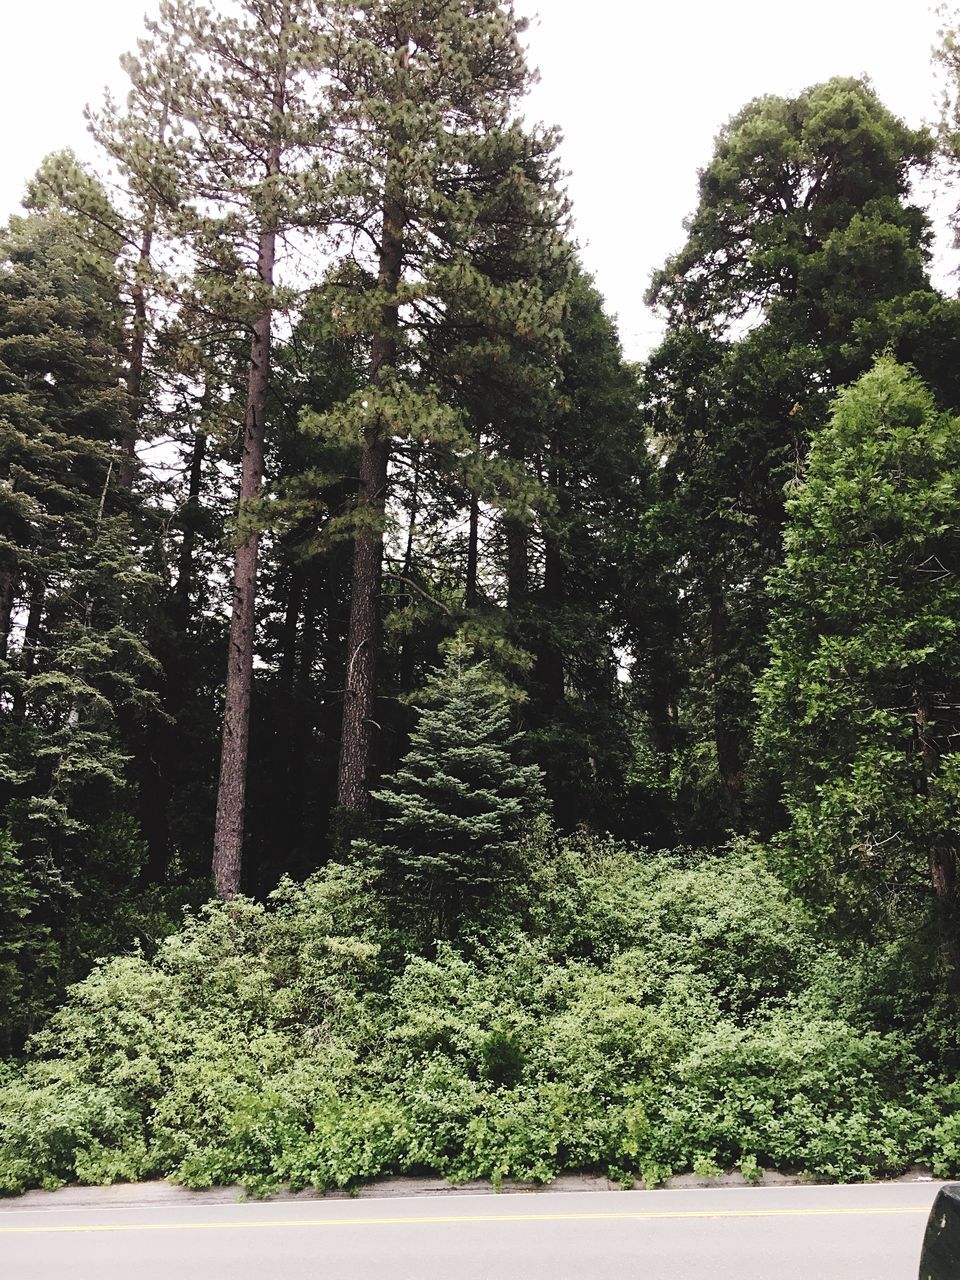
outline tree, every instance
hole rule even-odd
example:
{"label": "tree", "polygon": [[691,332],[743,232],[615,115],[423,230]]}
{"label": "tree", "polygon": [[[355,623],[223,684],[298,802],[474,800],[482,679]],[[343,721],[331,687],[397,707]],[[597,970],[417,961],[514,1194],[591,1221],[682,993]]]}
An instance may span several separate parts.
{"label": "tree", "polygon": [[463,912],[486,898],[509,877],[524,824],[543,803],[542,774],[538,766],[517,764],[515,752],[521,738],[510,729],[510,705],[484,663],[472,661],[469,649],[461,640],[451,643],[444,666],[431,675],[424,692],[419,721],[397,772],[373,796],[384,807],[383,843],[356,841],[355,849],[381,866],[400,899],[414,911],[434,920],[439,937],[452,935]]}
{"label": "tree", "polygon": [[832,393],[864,372],[889,343],[920,347],[925,303],[936,302],[925,273],[931,232],[923,212],[910,203],[910,181],[931,159],[931,136],[910,129],[887,110],[866,81],[838,78],[813,87],[794,99],[763,97],[749,104],[721,131],[712,160],[701,175],[699,205],[689,223],[687,244],[655,276],[648,296],[669,318],[668,336],[645,370],[648,422],[664,453],[664,528],[675,537],[681,637],[663,637],[665,670],[671,647],[684,647],[689,658],[681,748],[696,760],[710,743],[710,775],[720,782],[714,827],[744,823],[753,682],[761,669],[766,612],[764,577],[779,561],[784,488],[801,466],[810,439],[825,420]]}
{"label": "tree", "polygon": [[518,36],[523,27],[510,4],[497,0],[372,1],[361,6],[342,0],[327,9],[332,28],[331,98],[337,151],[347,159],[336,181],[341,203],[334,220],[345,229],[357,268],[355,290],[341,290],[339,309],[344,331],[364,334],[369,346],[368,386],[330,419],[330,429],[361,441],[338,798],[345,811],[363,810],[368,804],[376,718],[384,532],[388,516],[392,441],[405,436],[449,451],[451,459],[478,456],[462,413],[429,379],[431,334],[449,314],[465,318],[479,341],[494,322],[531,334],[550,327],[535,281],[503,278],[496,244],[548,236],[561,215],[551,185],[553,136],[527,133],[513,117],[515,103],[530,81]]}
{"label": "tree", "polygon": [[788,869],[805,891],[839,911],[870,920],[874,901],[894,909],[917,893],[932,897],[953,983],[958,979],[957,853],[960,812],[960,629],[960,430],[956,419],[941,414],[917,376],[885,357],[837,400],[830,421],[813,443],[804,481],[788,502],[784,565],[771,577],[770,663],[759,685],[761,716],[757,747],[764,765],[780,781],[792,825],[784,850]]}
{"label": "tree", "polygon": [[[0,806],[10,881],[3,891],[31,904],[28,934],[44,941],[36,979],[36,1000],[25,1002],[14,1023],[25,1033],[50,997],[90,959],[90,937],[108,916],[123,918],[118,903],[133,896],[141,859],[128,771],[132,725],[156,727],[158,669],[150,647],[156,581],[143,565],[131,515],[131,495],[120,487],[118,475],[128,408],[123,377],[122,309],[116,259],[119,243],[103,232],[116,221],[103,192],[67,158],[46,162],[32,190],[33,211],[12,219],[0,242],[0,527],[4,560],[11,568],[18,623],[0,666]],[[53,171],[82,183],[82,200],[54,197]],[[90,209],[102,211],[91,225]]]}
{"label": "tree", "polygon": [[[233,14],[216,13],[199,0],[165,0],[138,59],[128,59],[128,70],[140,91],[152,84],[163,96],[166,121],[174,133],[183,188],[174,227],[186,240],[198,264],[197,281],[206,304],[247,327],[250,346],[240,468],[238,528],[236,538],[221,761],[213,858],[213,878],[219,896],[230,899],[239,889],[241,874],[260,529],[251,512],[262,489],[277,244],[282,232],[307,220],[306,168],[316,178],[315,149],[321,117],[316,86],[321,23],[313,0],[242,0]],[[141,149],[147,175],[156,164],[157,147],[152,137]],[[129,168],[136,166],[135,142],[124,153]]]}

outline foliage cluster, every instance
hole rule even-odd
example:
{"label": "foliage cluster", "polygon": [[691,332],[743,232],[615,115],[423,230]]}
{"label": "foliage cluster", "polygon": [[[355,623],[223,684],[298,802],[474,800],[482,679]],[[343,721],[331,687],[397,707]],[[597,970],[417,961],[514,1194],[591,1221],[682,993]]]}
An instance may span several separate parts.
{"label": "foliage cluster", "polygon": [[300,886],[285,881],[263,905],[247,899],[204,907],[163,943],[153,962],[135,953],[99,964],[31,1043],[27,1067],[8,1073],[0,1097],[0,1185],[7,1193],[69,1181],[93,1183],[165,1175],[195,1187],[238,1181],[261,1193],[280,1184],[334,1188],[384,1174],[435,1171],[449,1177],[548,1180],[565,1169],[596,1168],[623,1180],[659,1181],[673,1172],[738,1167],[751,1177],[767,1164],[840,1180],[900,1172],[917,1159],[931,1160],[940,1173],[957,1172],[960,1096],[931,1069],[929,1027],[914,1010],[888,1000],[885,974],[924,959],[893,948],[887,965],[825,949],[810,919],[750,846],[716,856],[641,853],[609,842],[561,840],[543,826],[524,848],[524,872],[508,899],[482,913],[457,940],[412,952],[404,933],[377,911],[376,870],[332,865]]}

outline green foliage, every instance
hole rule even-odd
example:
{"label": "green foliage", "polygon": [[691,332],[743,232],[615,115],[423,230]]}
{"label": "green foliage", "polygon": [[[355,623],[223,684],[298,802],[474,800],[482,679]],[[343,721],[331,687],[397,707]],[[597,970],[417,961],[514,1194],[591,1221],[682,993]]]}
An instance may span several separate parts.
{"label": "green foliage", "polygon": [[688,855],[645,855],[608,843],[558,843],[547,829],[525,848],[526,874],[511,899],[491,904],[472,928],[427,956],[409,953],[409,940],[378,912],[375,872],[332,866],[299,887],[286,881],[264,906],[242,899],[206,907],[163,943],[153,963],[135,954],[99,965],[31,1043],[26,1063],[8,1068],[0,1089],[0,1186],[9,1193],[33,1185],[168,1176],[196,1187],[238,1181],[261,1192],[277,1185],[343,1187],[379,1175],[430,1169],[450,1178],[549,1180],[564,1169],[594,1168],[653,1182],[680,1170],[736,1166],[752,1177],[766,1164],[840,1180],[897,1172],[919,1158],[934,1159],[942,1172],[957,1172],[957,1089],[936,1081],[915,1024],[896,1027],[866,1010],[877,977],[855,959],[825,949],[809,918],[752,849],[738,846],[722,859]]}
{"label": "green foliage", "polygon": [[427,680],[419,722],[410,736],[410,746],[397,771],[374,796],[385,810],[383,842],[357,842],[354,851],[381,867],[407,909],[433,919],[440,937],[455,931],[460,915],[511,875],[523,825],[542,802],[542,774],[537,766],[521,765],[514,758],[520,738],[510,728],[511,706],[483,662],[475,662],[465,642],[451,644],[445,664]]}
{"label": "green foliage", "polygon": [[952,912],[955,887],[958,763],[954,750],[960,700],[960,598],[957,524],[960,519],[960,435],[956,421],[939,413],[925,387],[906,369],[885,358],[838,399],[831,421],[814,442],[804,482],[789,500],[784,565],[771,580],[770,664],[760,686],[762,713],[758,747],[782,784],[792,823],[787,862],[800,883],[817,897],[842,909],[910,911],[912,899],[936,891],[944,911]]}

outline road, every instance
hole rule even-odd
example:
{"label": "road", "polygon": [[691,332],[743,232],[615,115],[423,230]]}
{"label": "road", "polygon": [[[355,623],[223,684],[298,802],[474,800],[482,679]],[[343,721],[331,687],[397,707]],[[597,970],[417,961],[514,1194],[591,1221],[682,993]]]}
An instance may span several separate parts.
{"label": "road", "polygon": [[694,1190],[389,1197],[381,1199],[212,1203],[204,1200],[116,1205],[108,1192],[85,1203],[0,1201],[0,1275],[5,1280],[449,1280],[851,1280],[916,1280],[923,1229],[937,1186],[928,1182],[846,1187],[785,1187]]}

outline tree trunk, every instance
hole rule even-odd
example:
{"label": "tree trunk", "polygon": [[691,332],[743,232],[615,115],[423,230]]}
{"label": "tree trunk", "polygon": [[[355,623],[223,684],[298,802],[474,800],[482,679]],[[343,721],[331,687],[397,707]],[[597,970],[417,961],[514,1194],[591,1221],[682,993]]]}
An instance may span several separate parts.
{"label": "tree trunk", "polygon": [[[386,503],[390,442],[378,418],[365,429],[361,459],[358,504],[361,525],[355,539],[338,787],[338,805],[353,812],[368,809],[379,645],[380,601],[382,580],[383,526]],[[389,299],[395,298],[402,270],[404,210],[388,179],[379,256],[378,287]],[[396,301],[388,301],[381,309],[380,328],[371,345],[370,383],[379,387],[386,370],[395,364],[398,348],[399,310]],[[397,47],[405,52],[408,41],[401,39]]]}
{"label": "tree trunk", "polygon": [[[121,457],[117,481],[121,488],[129,490],[133,486],[138,464],[136,450],[143,411],[143,388],[144,362],[147,328],[147,300],[144,278],[149,268],[156,225],[157,200],[151,200],[146,210],[131,298],[133,306],[133,317],[126,384],[130,404],[127,422],[121,441]],[[157,140],[162,145],[167,131],[169,108],[166,99],[162,107]]]}
{"label": "tree trunk", "polygon": [[479,555],[479,500],[477,495],[472,493],[470,503],[465,590],[465,605],[467,609],[475,609],[479,602],[478,579]]}
{"label": "tree trunk", "polygon": [[[213,855],[213,878],[217,894],[227,901],[236,895],[240,886],[252,680],[259,531],[250,530],[235,551],[233,576],[233,603],[229,638],[222,748]],[[268,383],[272,311],[269,306],[256,322],[251,345],[247,402],[238,509],[241,520],[249,503],[260,496],[264,466],[265,424],[264,418]],[[260,279],[266,284],[273,284],[276,234],[272,229],[261,234],[258,266]]]}
{"label": "tree trunk", "polygon": [[507,600],[508,608],[517,606],[525,602],[529,591],[529,573],[528,532],[526,524],[513,517],[505,517],[504,527],[507,549]]}

